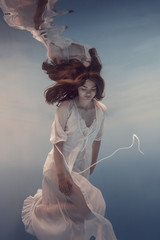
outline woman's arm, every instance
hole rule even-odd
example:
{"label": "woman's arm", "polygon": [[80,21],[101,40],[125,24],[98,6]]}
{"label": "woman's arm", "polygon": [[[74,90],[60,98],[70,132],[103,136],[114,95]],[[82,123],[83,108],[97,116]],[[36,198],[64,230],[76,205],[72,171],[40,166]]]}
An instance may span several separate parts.
{"label": "woman's arm", "polygon": [[64,174],[65,170],[65,165],[63,157],[61,153],[62,153],[63,149],[63,143],[62,141],[58,143],[57,143],[53,146],[54,150],[53,153],[54,151],[54,157],[56,168],[57,174],[58,176]]}
{"label": "woman's arm", "polygon": [[[94,141],[92,145],[92,156],[91,165],[95,163],[96,163],[97,160],[100,147],[101,141]],[[96,165],[92,166],[90,168],[90,174],[92,174]]]}
{"label": "woman's arm", "polygon": [[70,195],[72,191],[72,180],[67,171],[63,157],[61,153],[62,153],[63,149],[63,142],[60,142],[55,145],[54,146],[54,156],[56,168],[58,180],[59,185],[59,189],[62,193],[66,195]]}

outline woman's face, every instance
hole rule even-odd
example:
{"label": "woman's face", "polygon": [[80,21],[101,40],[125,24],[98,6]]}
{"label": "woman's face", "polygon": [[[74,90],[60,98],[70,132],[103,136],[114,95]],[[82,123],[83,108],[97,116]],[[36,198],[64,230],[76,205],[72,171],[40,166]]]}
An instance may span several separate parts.
{"label": "woman's face", "polygon": [[90,101],[95,97],[96,93],[96,84],[90,80],[88,79],[87,79],[84,84],[85,85],[83,85],[78,88],[78,92],[79,100],[83,100]]}

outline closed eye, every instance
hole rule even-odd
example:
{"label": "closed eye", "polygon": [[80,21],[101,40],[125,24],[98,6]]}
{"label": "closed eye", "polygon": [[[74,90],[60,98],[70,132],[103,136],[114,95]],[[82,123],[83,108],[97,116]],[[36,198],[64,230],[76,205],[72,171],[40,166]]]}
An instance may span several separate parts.
{"label": "closed eye", "polygon": [[[82,90],[88,90],[88,88],[86,87],[81,87]],[[96,90],[96,87],[95,87],[90,90]]]}

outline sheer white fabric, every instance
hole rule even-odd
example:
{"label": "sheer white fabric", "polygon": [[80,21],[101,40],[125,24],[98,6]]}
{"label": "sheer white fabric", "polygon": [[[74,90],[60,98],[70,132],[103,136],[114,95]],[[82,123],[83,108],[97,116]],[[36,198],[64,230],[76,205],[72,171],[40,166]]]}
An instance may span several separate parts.
{"label": "sheer white fabric", "polygon": [[[90,62],[90,56],[88,51],[90,47],[87,45],[83,45],[79,43],[75,42],[70,39],[66,38],[62,35],[63,32],[66,28],[66,26],[60,26],[54,25],[54,18],[66,14],[70,12],[68,11],[56,10],[55,5],[58,0],[39,0],[0,0],[0,6],[4,14],[4,18],[8,25],[12,27],[28,31],[32,33],[33,37],[39,41],[46,46],[47,50],[47,54],[48,58],[52,61],[57,58],[65,60],[75,58],[81,61],[86,67]],[[41,17],[36,13],[38,2],[46,2],[44,5],[44,10]]]}

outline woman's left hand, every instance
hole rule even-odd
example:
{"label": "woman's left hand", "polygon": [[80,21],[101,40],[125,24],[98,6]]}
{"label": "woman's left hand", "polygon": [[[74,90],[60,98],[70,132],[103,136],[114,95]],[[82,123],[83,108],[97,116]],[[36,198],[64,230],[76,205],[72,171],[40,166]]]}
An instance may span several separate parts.
{"label": "woman's left hand", "polygon": [[72,192],[73,184],[73,182],[71,178],[66,174],[60,174],[62,175],[58,175],[59,190],[64,194],[68,196],[70,196]]}

